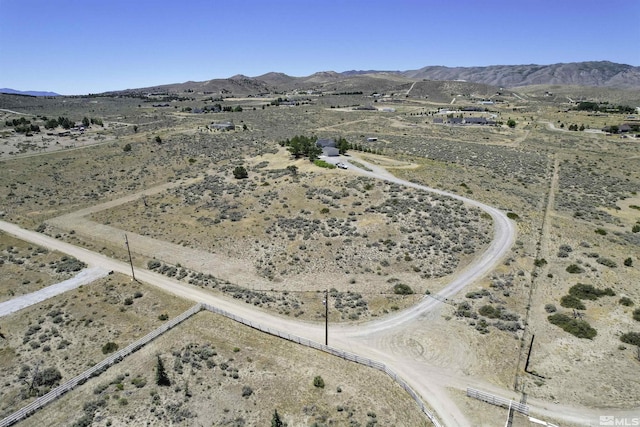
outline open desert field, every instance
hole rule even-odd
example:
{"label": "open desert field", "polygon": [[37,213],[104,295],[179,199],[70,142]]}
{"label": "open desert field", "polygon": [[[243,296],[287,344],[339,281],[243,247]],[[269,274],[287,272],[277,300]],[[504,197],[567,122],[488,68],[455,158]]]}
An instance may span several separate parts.
{"label": "open desert field", "polygon": [[[194,114],[215,102],[197,93],[161,108],[132,97],[74,98],[62,106],[55,98],[33,99],[0,95],[3,121],[23,117],[45,126],[43,117],[98,118],[100,123],[75,136],[25,137],[0,124],[0,200],[0,219],[120,261],[129,262],[129,247],[134,267],[160,273],[178,286],[193,287],[291,326],[295,322],[320,328],[325,321],[324,292],[329,291],[329,321],[336,326],[334,345],[395,366],[416,389],[434,392],[421,398],[453,425],[495,425],[503,423],[508,411],[464,396],[469,386],[530,403],[532,415],[563,425],[582,425],[608,411],[631,413],[640,409],[640,287],[640,139],[632,132],[622,137],[601,132],[602,126],[626,122],[628,114],[591,115],[575,110],[570,98],[590,97],[573,87],[546,97],[541,88],[506,94],[482,111],[463,110],[490,95],[487,88],[458,83],[436,93],[431,85],[395,86],[374,103],[368,93],[289,94],[298,104],[276,105],[274,97],[242,97],[219,100],[227,111]],[[289,425],[429,425],[411,398],[383,374],[252,331],[209,313],[200,313],[115,366],[24,421],[25,426],[51,420],[59,426],[90,418],[95,424],[258,425],[269,422],[275,409]],[[102,357],[101,346],[111,341],[122,347],[158,326],[162,313],[173,318],[192,304],[118,273],[0,320],[2,365],[6,381],[0,410],[7,414],[28,402],[23,381],[36,366],[58,369],[63,381]],[[66,256],[2,233],[0,237],[0,302],[65,279],[74,273],[56,269]],[[350,149],[336,160],[348,164],[346,169],[324,167],[291,155],[284,141],[298,135],[348,140]],[[449,284],[475,268],[492,253],[494,237],[504,231],[494,216],[473,201],[498,209],[514,228],[513,243],[480,275],[448,295]],[[158,355],[170,373],[172,387],[157,387],[153,377]],[[445,124],[433,119],[459,118],[494,119],[495,125]],[[400,327],[383,325],[419,307],[427,307]],[[235,129],[225,131],[209,128],[210,123],[234,123]],[[324,377],[325,389],[312,387],[315,375]],[[531,425],[525,416],[516,416],[513,425]],[[611,103],[635,99],[616,94]],[[248,172],[245,179],[234,176],[238,167]]]}

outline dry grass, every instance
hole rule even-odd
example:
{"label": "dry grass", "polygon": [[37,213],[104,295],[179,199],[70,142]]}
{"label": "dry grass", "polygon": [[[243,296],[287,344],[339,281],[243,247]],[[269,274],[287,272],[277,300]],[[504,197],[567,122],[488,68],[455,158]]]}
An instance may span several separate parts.
{"label": "dry grass", "polygon": [[[25,425],[40,425],[46,420],[47,425],[68,425],[79,419],[87,412],[82,409],[90,402],[104,401],[94,419],[94,425],[124,425],[132,423],[154,425],[180,424],[245,425],[264,425],[269,423],[275,409],[288,425],[346,425],[356,422],[363,425],[374,419],[380,425],[429,426],[413,400],[385,374],[329,355],[272,337],[208,312],[202,312],[162,336],[97,378],[93,378],[73,392],[52,404],[25,421]],[[160,387],[155,384],[156,357],[160,355],[171,380],[171,387]],[[314,388],[313,378],[321,375],[325,388]],[[141,377],[147,383],[139,389],[132,381]]]}
{"label": "dry grass", "polygon": [[[57,216],[179,178],[206,175],[201,185],[183,186],[147,197],[147,206],[140,200],[95,213],[92,219],[152,238],[175,250],[176,259],[163,259],[163,263],[188,269],[185,282],[218,271],[206,265],[187,265],[192,250],[223,256],[262,280],[250,291],[233,289],[251,304],[271,306],[276,313],[322,320],[321,296],[317,291],[333,287],[339,292],[350,290],[365,298],[368,310],[334,311],[332,321],[382,315],[417,300],[379,295],[392,289],[394,277],[420,293],[439,290],[448,276],[421,277],[426,272],[413,270],[416,248],[408,245],[407,216],[395,210],[389,218],[366,209],[395,199],[403,203],[418,197],[410,191],[392,192],[392,187],[377,182],[364,192],[365,180],[356,179],[347,171],[322,172],[305,161],[298,161],[299,178],[277,172],[295,163],[276,149],[275,142],[299,134],[333,137],[340,136],[384,152],[384,156],[365,155],[400,177],[467,196],[517,214],[518,240],[504,263],[488,277],[454,298],[455,307],[444,306],[441,319],[430,319],[439,335],[458,339],[445,341],[435,336],[424,337],[433,344],[430,361],[457,366],[461,370],[510,389],[516,378],[528,394],[559,403],[619,407],[636,406],[640,394],[634,348],[620,348],[619,333],[640,330],[629,309],[617,303],[625,295],[639,305],[638,235],[631,230],[639,221],[640,151],[637,141],[593,133],[552,130],[547,123],[594,127],[625,122],[625,115],[593,116],[566,110],[565,99],[550,99],[534,92],[524,99],[493,106],[499,120],[516,119],[516,128],[435,126],[429,113],[452,105],[423,99],[386,99],[384,104],[396,108],[396,113],[349,111],[330,107],[371,103],[371,98],[354,96],[313,98],[316,105],[262,109],[259,101],[241,113],[201,116],[148,108],[125,101],[119,114],[117,101],[107,100],[102,114],[111,121],[129,124],[110,130],[115,142],[91,148],[7,161],[0,182],[4,218],[33,228]],[[578,281],[601,288],[612,287],[617,295],[586,302],[584,317],[599,333],[593,340],[579,339],[550,324],[544,306],[551,303],[564,313],[559,300]],[[48,228],[55,236],[122,258],[126,255],[123,244],[95,231]],[[300,218],[325,225],[330,217],[347,226],[355,216],[359,236],[314,236],[307,240],[291,219]],[[485,304],[518,316],[516,331],[498,331],[494,320],[477,314]],[[537,334],[530,367],[547,378],[542,382],[522,372],[523,360],[518,361],[533,334]],[[214,134],[202,128],[207,122],[230,120],[247,125],[248,130]],[[109,398],[115,422],[124,423],[134,405],[119,407]],[[241,163],[250,170],[250,179],[240,184],[231,178],[230,171]],[[269,419],[273,405],[247,415],[228,411],[226,421],[259,413]],[[455,316],[459,304],[466,302],[478,318]],[[133,254],[140,266],[155,257],[152,250]],[[583,266],[585,272],[576,276],[565,271],[571,262]],[[442,257],[434,256],[420,261],[442,269]],[[550,185],[555,161],[559,162],[557,189]],[[596,262],[600,256],[617,262],[615,269]],[[151,352],[145,361],[138,362],[147,373],[153,361]],[[490,413],[485,423],[503,422],[501,415]],[[462,217],[479,217],[484,231],[487,219],[471,211]],[[550,188],[555,192],[555,202],[546,213]],[[572,248],[567,257],[557,256],[564,244]],[[455,349],[456,360],[445,359],[449,348]],[[386,253],[383,241],[399,242]],[[464,266],[468,258],[460,257],[453,270]],[[456,231],[455,220],[440,225]],[[547,263],[537,268],[533,260],[545,258]],[[153,143],[154,135],[162,135],[163,145]],[[622,265],[627,257],[634,259],[632,268]],[[122,147],[131,142],[133,151],[124,154]],[[289,406],[292,414],[301,407],[297,402]],[[149,411],[133,415],[150,420]],[[391,260],[387,268],[380,264],[381,257]],[[369,135],[379,138],[377,142],[364,142]],[[456,207],[445,201],[436,201],[449,209]],[[133,123],[141,127],[138,135],[132,132]],[[321,195],[327,189],[341,196]],[[44,113],[26,105],[34,115]],[[417,222],[412,227],[431,230]],[[478,291],[479,299],[465,296]],[[153,351],[169,355],[164,347]],[[366,244],[380,243],[375,251]],[[53,115],[66,113],[52,107]],[[75,415],[83,415],[77,402]],[[298,376],[305,370],[292,367]],[[187,344],[177,343],[176,352]],[[610,101],[621,99],[617,92]]]}
{"label": "dry grass", "polygon": [[[114,274],[20,311],[4,317],[2,331],[6,338],[0,342],[0,370],[4,379],[0,410],[4,416],[27,404],[33,397],[25,393],[36,369],[56,368],[61,372],[63,382],[81,373],[104,358],[102,347],[108,342],[115,342],[121,349],[164,323],[158,318],[162,313],[172,317],[188,309],[190,303],[168,296],[154,287],[134,282],[122,275]],[[46,393],[48,387],[40,387],[33,395]]]}
{"label": "dry grass", "polygon": [[4,232],[0,232],[0,274],[3,278],[0,282],[0,303],[14,297],[30,293],[72,277],[75,273],[71,271],[64,271],[56,272],[57,267],[65,255],[54,251],[50,251],[11,237]]}

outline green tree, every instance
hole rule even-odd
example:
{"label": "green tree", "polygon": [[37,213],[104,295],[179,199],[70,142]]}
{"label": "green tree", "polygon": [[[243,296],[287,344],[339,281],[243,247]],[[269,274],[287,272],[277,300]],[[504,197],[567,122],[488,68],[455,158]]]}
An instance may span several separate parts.
{"label": "green tree", "polygon": [[58,125],[58,121],[55,119],[50,119],[46,121],[44,126],[45,126],[46,129],[55,129]]}
{"label": "green tree", "polygon": [[297,159],[303,156],[302,145],[300,141],[296,138],[295,137],[288,143],[284,143],[288,146],[287,150]]}
{"label": "green tree", "polygon": [[129,143],[128,143],[123,147],[123,151],[126,152],[130,152],[132,148],[131,144]]}
{"label": "green tree", "polygon": [[298,174],[298,167],[294,165],[290,165],[285,168],[290,172],[292,176],[296,177]]}
{"label": "green tree", "polygon": [[57,368],[50,367],[38,372],[34,375],[33,382],[34,386],[40,386],[51,387],[57,384],[62,378],[61,374]]}
{"label": "green tree", "polygon": [[273,415],[271,423],[271,427],[283,427],[284,424],[283,423],[277,411],[278,410],[275,410]]}
{"label": "green tree", "polygon": [[156,375],[156,384],[160,386],[170,386],[171,382],[167,374],[162,361],[160,357],[160,355],[157,356]]}
{"label": "green tree", "polygon": [[516,124],[515,120],[511,119],[510,118],[507,122],[507,126],[511,128],[515,128]]}
{"label": "green tree", "polygon": [[341,137],[337,141],[337,146],[340,154],[346,154],[347,150],[348,150],[350,145],[347,140]]}
{"label": "green tree", "polygon": [[317,388],[324,388],[325,386],[325,385],[324,381],[321,376],[316,376],[315,378],[314,376],[313,385]]}
{"label": "green tree", "polygon": [[159,135],[155,137],[155,142],[159,144],[162,143],[162,140],[160,136]]}
{"label": "green tree", "polygon": [[312,162],[317,159],[320,154],[322,153],[322,149],[315,144],[315,142],[311,143],[306,151],[306,153],[310,161]]}
{"label": "green tree", "polygon": [[71,128],[73,124],[69,118],[63,117],[62,116],[58,118],[58,124],[65,129],[69,129]]}
{"label": "green tree", "polygon": [[82,119],[83,126],[85,127],[89,127],[90,123],[89,117],[88,119],[86,116]]}
{"label": "green tree", "polygon": [[117,350],[118,349],[118,345],[114,342],[107,342],[104,346],[103,344],[102,350],[103,354],[108,354],[113,352]]}
{"label": "green tree", "polygon": [[238,166],[233,170],[233,174],[236,179],[243,179],[248,178],[248,174],[247,169],[242,166]]}

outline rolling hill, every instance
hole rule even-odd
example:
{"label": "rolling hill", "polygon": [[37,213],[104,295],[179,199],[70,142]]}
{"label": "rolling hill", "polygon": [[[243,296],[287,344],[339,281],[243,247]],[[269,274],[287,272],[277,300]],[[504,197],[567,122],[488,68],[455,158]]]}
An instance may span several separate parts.
{"label": "rolling hill", "polygon": [[404,76],[414,79],[443,80],[462,80],[502,87],[511,87],[546,84],[551,85],[569,85],[624,88],[640,88],[640,67],[614,63],[606,61],[598,62],[563,63],[548,65],[501,65],[482,67],[457,67],[429,66],[416,70],[402,72]]}

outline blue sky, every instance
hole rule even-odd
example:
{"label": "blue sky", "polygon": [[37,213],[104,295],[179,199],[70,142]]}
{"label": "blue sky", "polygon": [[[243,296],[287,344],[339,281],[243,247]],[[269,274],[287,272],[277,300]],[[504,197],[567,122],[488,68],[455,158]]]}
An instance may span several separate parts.
{"label": "blue sky", "polygon": [[417,69],[427,65],[474,66],[505,64],[544,64],[598,60],[640,65],[640,0],[353,0],[193,0],[184,2],[159,0],[0,0],[0,86],[21,90],[48,90],[64,94],[83,94],[172,83],[230,77],[236,74],[256,76],[273,70],[295,76],[306,76],[318,71],[343,71],[355,69],[400,70]]}

